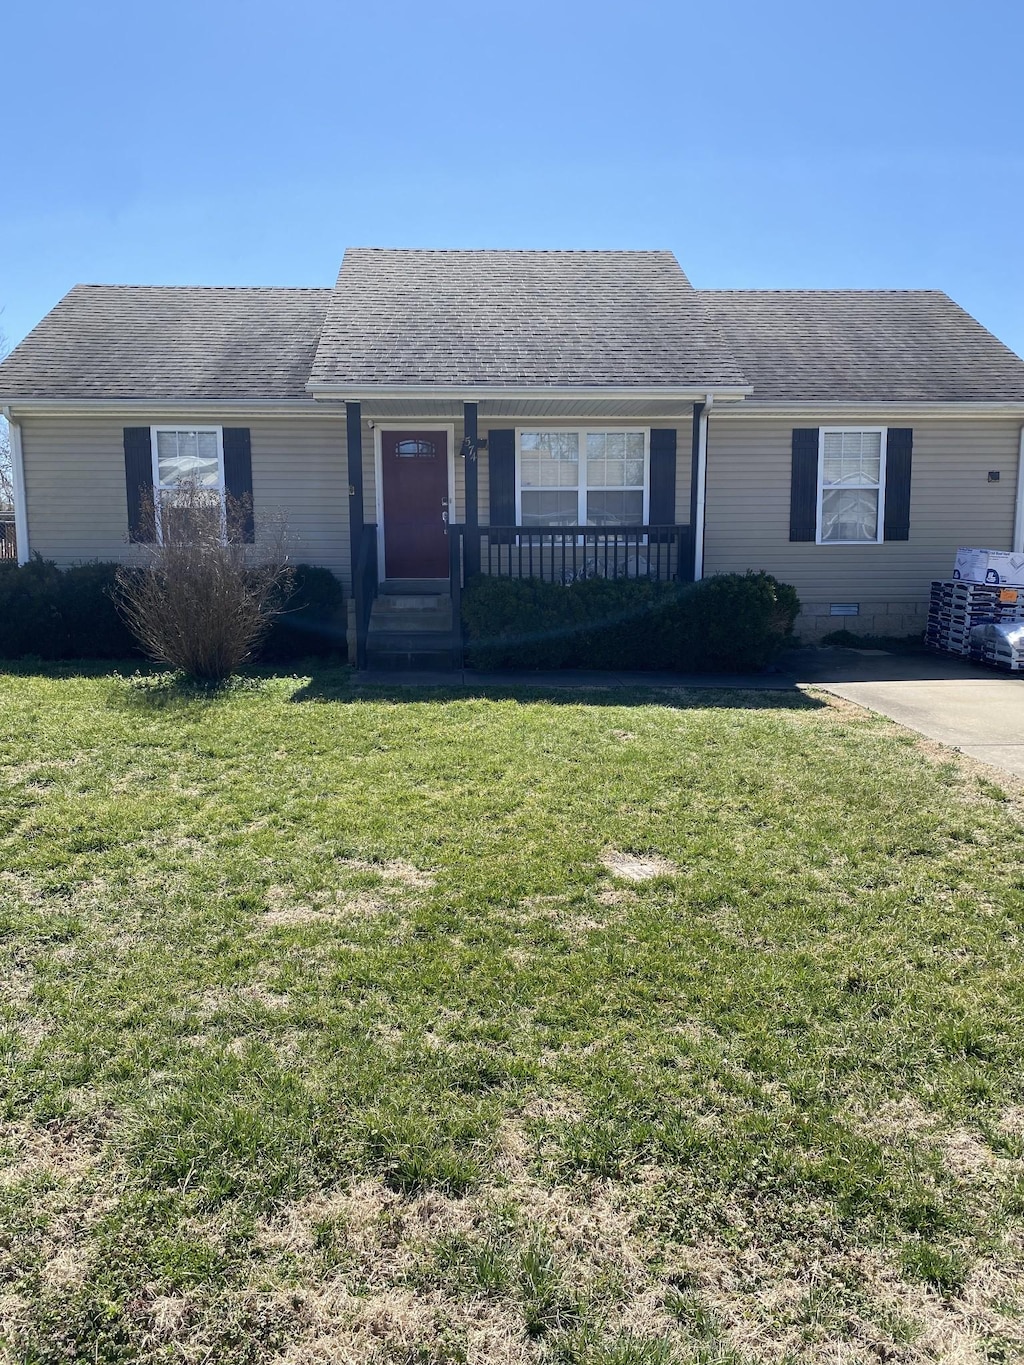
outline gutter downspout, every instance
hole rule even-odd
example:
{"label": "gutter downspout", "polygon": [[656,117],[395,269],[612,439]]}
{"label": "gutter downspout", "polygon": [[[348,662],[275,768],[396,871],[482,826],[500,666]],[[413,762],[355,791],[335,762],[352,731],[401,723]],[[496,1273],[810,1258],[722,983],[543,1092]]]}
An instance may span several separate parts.
{"label": "gutter downspout", "polygon": [[1024,553],[1024,426],[1021,427],[1020,436],[1015,511],[1015,520],[1012,550],[1019,555]]}
{"label": "gutter downspout", "polygon": [[694,582],[700,581],[703,577],[704,557],[708,425],[708,417],[714,402],[714,395],[708,392],[699,419],[696,485],[696,516],[694,526]]}
{"label": "gutter downspout", "polygon": [[20,423],[13,422],[10,408],[6,405],[2,411],[9,427],[14,503],[16,546],[19,565],[25,565],[29,560],[30,556],[22,442]]}

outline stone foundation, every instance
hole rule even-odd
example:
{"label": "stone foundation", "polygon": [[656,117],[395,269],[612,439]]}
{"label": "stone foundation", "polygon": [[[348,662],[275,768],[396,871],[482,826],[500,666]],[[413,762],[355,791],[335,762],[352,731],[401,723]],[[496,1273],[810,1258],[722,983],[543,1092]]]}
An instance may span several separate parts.
{"label": "stone foundation", "polygon": [[923,633],[927,619],[928,603],[919,599],[889,601],[859,601],[859,614],[855,616],[831,615],[831,602],[803,601],[801,612],[797,619],[795,632],[803,640],[811,642],[831,632],[845,629],[857,635],[866,635],[900,637]]}

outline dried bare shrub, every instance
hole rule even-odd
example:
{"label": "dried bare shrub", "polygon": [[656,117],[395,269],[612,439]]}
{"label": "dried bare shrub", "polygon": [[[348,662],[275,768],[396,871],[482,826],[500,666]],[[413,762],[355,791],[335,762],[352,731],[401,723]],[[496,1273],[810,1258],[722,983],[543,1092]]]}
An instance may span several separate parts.
{"label": "dried bare shrub", "polygon": [[115,598],[119,611],[147,654],[158,662],[167,663],[199,682],[221,682],[254,656],[276,616],[282,611],[292,585],[293,571],[288,564],[283,531],[262,538],[259,553],[245,543],[245,527],[252,514],[244,501],[227,496],[224,507],[220,494],[186,480],[171,494],[163,493],[158,505],[150,501],[143,514],[157,533],[146,547],[146,562],[140,566],[123,566],[117,573]]}

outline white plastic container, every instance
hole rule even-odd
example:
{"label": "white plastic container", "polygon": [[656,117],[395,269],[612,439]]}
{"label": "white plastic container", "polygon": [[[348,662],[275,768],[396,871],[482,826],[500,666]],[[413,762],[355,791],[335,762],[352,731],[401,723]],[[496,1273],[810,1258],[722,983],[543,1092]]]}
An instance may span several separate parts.
{"label": "white plastic container", "polygon": [[953,573],[953,580],[996,586],[1024,587],[1024,555],[1010,552],[960,547],[957,552]]}

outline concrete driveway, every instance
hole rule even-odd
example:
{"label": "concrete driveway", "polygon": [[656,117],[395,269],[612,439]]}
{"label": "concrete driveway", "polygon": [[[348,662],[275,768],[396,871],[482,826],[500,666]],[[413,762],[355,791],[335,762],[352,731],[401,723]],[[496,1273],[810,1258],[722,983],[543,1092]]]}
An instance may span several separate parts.
{"label": "concrete driveway", "polygon": [[798,650],[785,661],[784,668],[801,683],[810,683],[888,717],[909,728],[1014,775],[1024,779],[1024,675],[1005,674],[941,656],[899,655],[866,650]]}

